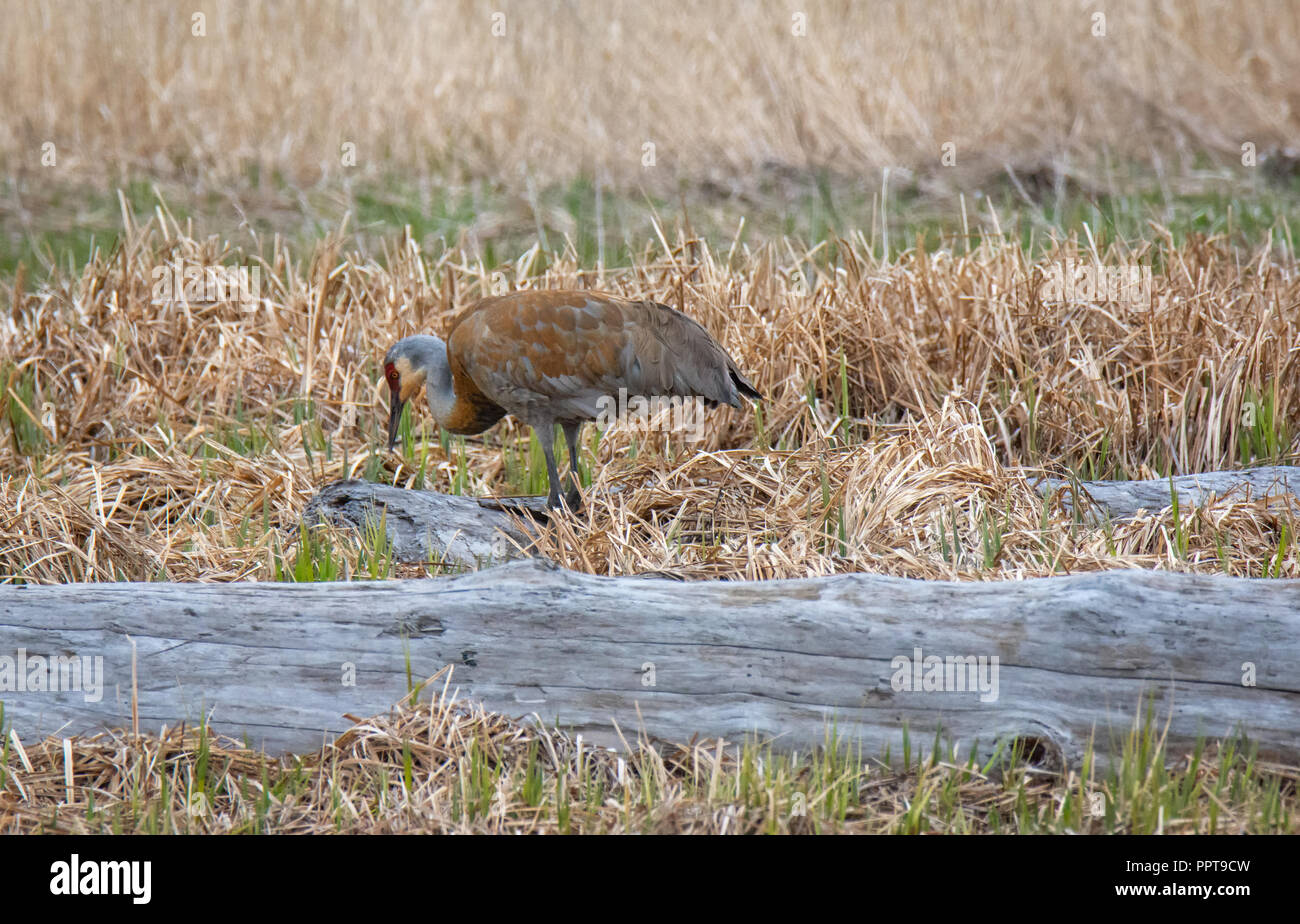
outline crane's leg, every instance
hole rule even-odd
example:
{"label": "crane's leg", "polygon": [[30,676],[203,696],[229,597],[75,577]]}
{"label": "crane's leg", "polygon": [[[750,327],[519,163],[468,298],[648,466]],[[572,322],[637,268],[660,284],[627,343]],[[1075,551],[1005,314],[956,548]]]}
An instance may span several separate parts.
{"label": "crane's leg", "polygon": [[571,475],[571,486],[565,496],[567,505],[575,511],[579,508],[581,501],[580,487],[581,481],[579,466],[579,447],[578,442],[582,425],[582,421],[565,421],[561,423],[565,434],[568,450]]}
{"label": "crane's leg", "polygon": [[550,488],[547,501],[548,508],[557,508],[561,507],[560,489],[561,481],[556,464],[554,452],[554,420],[547,420],[543,423],[539,421],[532,424],[534,431],[543,450],[546,462]]}

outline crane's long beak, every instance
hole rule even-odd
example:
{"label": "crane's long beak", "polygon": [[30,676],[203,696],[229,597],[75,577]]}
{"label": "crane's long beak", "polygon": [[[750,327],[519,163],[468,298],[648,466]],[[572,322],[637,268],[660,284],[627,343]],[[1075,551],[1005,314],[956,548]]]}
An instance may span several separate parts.
{"label": "crane's long beak", "polygon": [[391,393],[391,402],[388,429],[388,451],[393,452],[396,443],[402,412],[406,402],[400,398],[398,390],[394,389]]}

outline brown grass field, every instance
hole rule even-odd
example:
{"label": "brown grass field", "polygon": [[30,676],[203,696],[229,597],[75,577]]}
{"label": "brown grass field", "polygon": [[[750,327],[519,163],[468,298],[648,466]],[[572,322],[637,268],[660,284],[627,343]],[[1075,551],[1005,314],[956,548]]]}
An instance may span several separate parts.
{"label": "brown grass field", "polygon": [[[985,244],[968,253],[910,251],[887,264],[873,258],[863,238],[834,240],[835,266],[777,244],[723,254],[685,237],[630,267],[605,271],[602,287],[677,304],[710,328],[767,396],[757,413],[712,410],[702,445],[615,429],[585,453],[593,478],[584,512],[539,536],[539,550],[570,568],[610,576],[665,570],[692,577],[774,578],[863,570],[923,578],[1005,579],[1120,567],[1299,577],[1294,511],[1231,498],[1175,521],[1166,510],[1131,521],[1091,526],[1032,489],[1034,476],[1155,477],[1294,458],[1300,397],[1300,277],[1293,257],[1262,252],[1242,262],[1211,240],[1174,248],[1157,240],[1141,254],[1097,253],[1068,241],[1033,265],[1016,245]],[[338,478],[363,476],[475,495],[523,493],[543,475],[525,429],[509,419],[482,437],[419,440],[408,456],[382,450],[386,397],[378,362],[392,340],[414,331],[437,330],[490,287],[491,277],[455,251],[427,262],[410,243],[395,243],[384,262],[361,261],[328,242],[304,256],[279,247],[262,269],[264,297],[258,304],[152,304],[153,268],[171,260],[205,266],[233,259],[217,242],[187,238],[161,215],[71,276],[14,296],[4,338],[7,438],[0,448],[5,521],[0,522],[0,577],[26,581],[270,579],[296,539],[301,507],[318,486]],[[1048,302],[1039,296],[1052,261],[1119,263],[1138,259],[1159,265],[1148,301]],[[510,269],[510,286],[591,287],[600,280],[563,257],[533,250]],[[357,549],[337,544],[347,574],[357,574]]]}
{"label": "brown grass field", "polygon": [[[130,170],[229,187],[245,179],[250,165],[304,187],[326,178],[398,170],[430,170],[442,181],[489,176],[517,186],[525,173],[541,184],[588,172],[617,185],[667,186],[683,180],[745,190],[762,170],[829,166],[847,175],[901,164],[939,183],[941,144],[952,141],[962,169],[1030,168],[1067,155],[1085,172],[1104,150],[1112,159],[1161,157],[1171,183],[1208,154],[1237,160],[1244,140],[1265,149],[1293,142],[1300,119],[1294,75],[1300,68],[1300,9],[1284,0],[1252,3],[1247,11],[1222,0],[1139,0],[1108,10],[1104,37],[1094,35],[1094,5],[1070,0],[995,2],[687,2],[666,11],[638,2],[548,4],[448,2],[325,5],[298,3],[207,3],[202,35],[194,35],[193,10],[161,2],[135,4],[131,16],[103,3],[9,4],[0,46],[0,150],[15,156],[7,165],[40,199],[40,144],[53,140],[64,152],[57,171],[115,178]],[[342,167],[339,146],[350,139],[358,145],[355,172]],[[656,144],[656,169],[643,167],[643,143]],[[493,31],[495,12],[504,16],[501,36]],[[806,15],[800,36],[793,15]]]}
{"label": "brown grass field", "polygon": [[[321,485],[347,476],[471,495],[545,493],[539,449],[512,419],[475,438],[436,433],[419,399],[397,453],[385,452],[382,354],[401,335],[438,332],[479,296],[519,288],[600,288],[682,308],[717,336],[766,397],[755,411],[711,410],[704,443],[618,429],[585,440],[585,509],[537,530],[534,551],[584,573],[738,580],[871,572],[927,579],[1004,580],[1120,568],[1300,579],[1299,508],[1230,496],[1191,511],[1167,507],[1111,523],[1034,490],[1038,477],[1131,480],[1300,460],[1300,268],[1286,211],[1298,201],[1293,140],[1300,129],[1300,6],[1148,0],[1109,13],[1105,37],[1093,35],[1090,3],[806,3],[807,35],[793,35],[789,4],[682,4],[671,16],[636,3],[554,5],[543,18],[533,4],[208,4],[202,36],[187,11],[162,4],[11,4],[0,45],[0,582],[361,580],[446,574],[443,562],[395,562],[363,537],[299,527],[303,505]],[[762,742],[654,747],[636,740],[619,756],[449,700],[445,694],[365,720],[320,753],[274,760],[198,729],[155,735],[0,743],[0,832],[557,832],[1295,832],[1299,768],[1262,764],[1227,740],[1185,756],[1164,753],[1159,715],[1138,711],[1121,768],[1042,775],[1015,760],[977,768],[917,749],[907,755],[775,754]],[[156,269],[169,266],[257,268],[261,290],[253,302],[153,299]],[[1150,272],[1150,291],[1049,297],[1052,268],[1137,267]],[[1244,143],[1257,149],[1269,178],[1243,168]],[[1081,809],[1094,793],[1107,796],[1103,817]]]}

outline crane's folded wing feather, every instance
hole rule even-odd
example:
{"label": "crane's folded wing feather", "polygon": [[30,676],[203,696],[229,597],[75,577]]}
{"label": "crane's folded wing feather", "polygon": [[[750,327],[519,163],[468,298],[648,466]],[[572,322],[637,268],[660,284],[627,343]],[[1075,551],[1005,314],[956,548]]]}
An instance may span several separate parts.
{"label": "crane's folded wing feather", "polygon": [[493,402],[524,418],[589,419],[597,416],[602,396],[616,398],[621,388],[629,395],[701,397],[710,404],[724,403],[739,407],[738,394],[759,397],[728,355],[698,322],[671,308],[649,301],[637,302],[604,293],[538,291],[483,300],[458,320],[448,340],[453,372],[472,380],[473,386]]}

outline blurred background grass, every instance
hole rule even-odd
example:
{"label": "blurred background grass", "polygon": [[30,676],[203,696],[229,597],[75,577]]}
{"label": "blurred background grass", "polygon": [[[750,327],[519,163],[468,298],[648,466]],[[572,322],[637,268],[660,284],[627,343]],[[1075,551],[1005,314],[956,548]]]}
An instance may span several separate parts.
{"label": "blurred background grass", "polygon": [[1285,236],[1284,220],[1299,200],[1300,4],[1146,0],[1099,11],[1082,2],[762,2],[654,4],[577,2],[207,3],[198,10],[166,3],[8,2],[0,49],[0,274],[11,275],[21,260],[37,277],[55,261],[77,266],[121,229],[118,188],[137,212],[150,212],[160,197],[200,232],[278,234],[308,241],[337,226],[346,212],[361,245],[407,228],[428,251],[460,243],[491,265],[541,237],[551,247],[568,239],[584,264],[623,264],[653,233],[654,214],[718,239],[794,236],[813,242],[854,228],[871,229],[878,246],[898,249],[977,229],[992,217],[1030,243],[1055,229],[1089,228],[1102,236],[1147,237],[1152,220],[1181,235],[1198,231],[1255,243],[1263,231]]}

